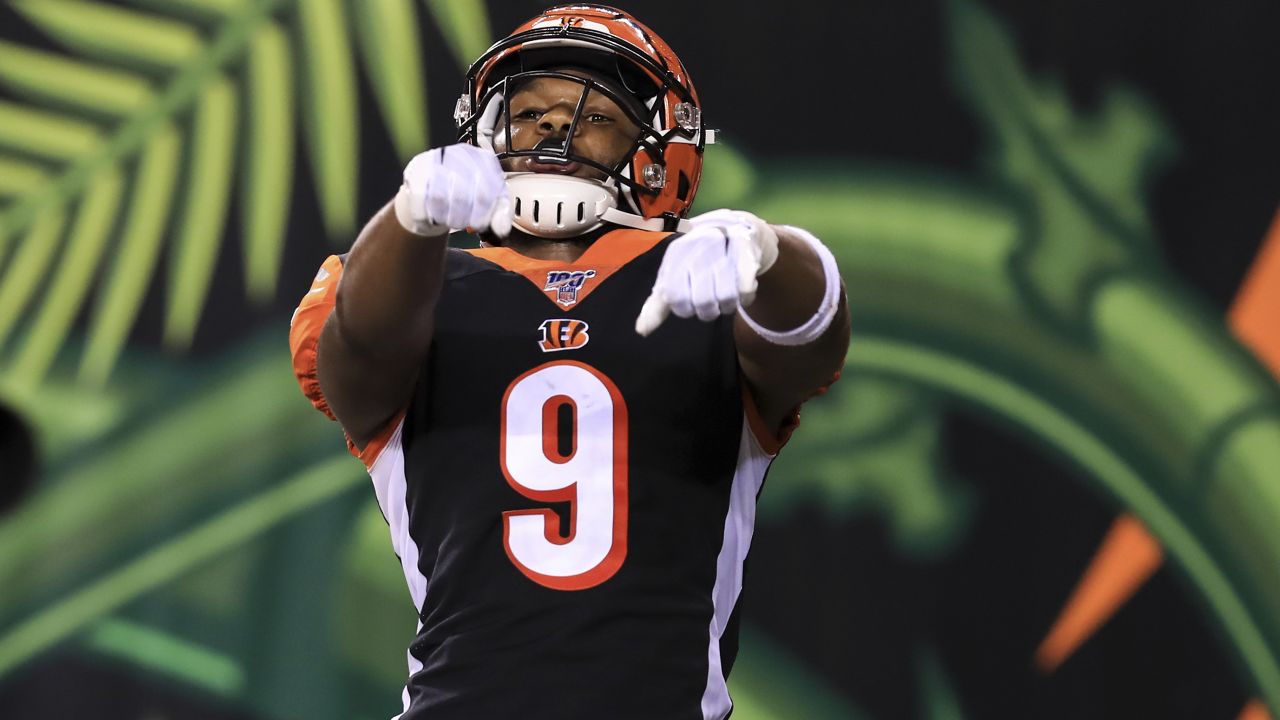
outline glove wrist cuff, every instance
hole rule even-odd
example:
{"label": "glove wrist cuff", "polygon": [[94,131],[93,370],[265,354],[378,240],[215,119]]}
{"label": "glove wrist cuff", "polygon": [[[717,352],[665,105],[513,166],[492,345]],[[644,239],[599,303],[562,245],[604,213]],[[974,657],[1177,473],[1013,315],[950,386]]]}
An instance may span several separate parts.
{"label": "glove wrist cuff", "polygon": [[[756,226],[761,238],[761,256],[760,267],[756,273],[757,277],[768,271],[777,260],[779,243],[776,233],[770,225],[752,214],[751,219]],[[813,242],[817,242],[816,237]]]}
{"label": "glove wrist cuff", "polygon": [[758,335],[770,343],[786,346],[796,346],[808,344],[815,341],[825,333],[833,321],[838,310],[840,297],[840,280],[838,268],[833,254],[823,243],[810,233],[800,228],[787,226],[788,233],[802,239],[818,256],[821,262],[825,283],[824,293],[818,309],[810,319],[798,327],[784,331],[777,331],[766,328],[750,317],[745,308],[739,308],[739,314],[743,321]]}

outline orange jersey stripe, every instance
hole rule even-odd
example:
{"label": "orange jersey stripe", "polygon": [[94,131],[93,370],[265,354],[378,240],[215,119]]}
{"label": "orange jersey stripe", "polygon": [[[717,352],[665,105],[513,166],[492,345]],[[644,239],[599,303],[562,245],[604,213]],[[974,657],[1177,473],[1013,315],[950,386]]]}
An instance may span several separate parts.
{"label": "orange jersey stripe", "polygon": [[[610,231],[599,238],[574,262],[570,263],[532,258],[505,247],[491,247],[467,249],[468,253],[494,263],[509,271],[521,274],[541,290],[546,287],[547,273],[558,270],[573,271],[594,271],[595,275],[583,284],[577,294],[577,302],[581,302],[608,277],[631,261],[653,248],[672,233],[627,229]],[[555,299],[548,295],[548,300],[555,304]]]}
{"label": "orange jersey stripe", "polygon": [[360,459],[367,469],[371,469],[393,436],[403,420],[406,413],[402,410],[394,416],[378,434],[362,449],[357,448],[348,435],[346,438],[347,446],[350,453]]}

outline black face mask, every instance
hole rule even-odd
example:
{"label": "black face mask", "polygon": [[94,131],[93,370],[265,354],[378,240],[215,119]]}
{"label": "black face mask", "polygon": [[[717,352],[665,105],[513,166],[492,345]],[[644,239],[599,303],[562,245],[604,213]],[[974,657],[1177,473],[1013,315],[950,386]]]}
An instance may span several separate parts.
{"label": "black face mask", "polygon": [[[494,86],[484,98],[486,104],[498,93],[505,97],[511,97],[523,85],[532,80],[545,77],[568,80],[583,86],[584,90],[578,102],[568,129],[563,137],[543,138],[534,148],[527,150],[509,150],[498,153],[500,159],[519,157],[534,157],[543,162],[575,162],[592,167],[617,180],[622,187],[639,192],[653,192],[651,189],[629,178],[622,172],[641,145],[650,145],[657,136],[650,128],[651,124],[640,114],[647,111],[639,101],[596,79],[554,70],[539,70],[508,76]],[[641,131],[632,145],[614,166],[608,166],[574,153],[572,144],[566,144],[566,139],[574,137],[582,118],[588,97],[596,92],[614,102]],[[510,117],[504,109],[500,116],[502,120],[494,131],[495,141],[501,137],[501,146],[512,148]],[[661,150],[650,150],[660,161]]]}
{"label": "black face mask", "polygon": [[565,146],[565,139],[561,138],[545,138],[536,144],[533,150],[545,153],[539,158],[545,161],[567,164],[569,161],[569,153]]}

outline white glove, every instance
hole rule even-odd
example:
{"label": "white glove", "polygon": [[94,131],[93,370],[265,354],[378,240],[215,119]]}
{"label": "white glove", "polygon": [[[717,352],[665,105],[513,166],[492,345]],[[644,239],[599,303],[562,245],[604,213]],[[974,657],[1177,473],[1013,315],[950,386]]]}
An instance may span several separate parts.
{"label": "white glove", "polygon": [[512,223],[511,205],[506,186],[504,173],[494,152],[467,144],[456,144],[421,152],[409,162],[404,171],[403,183],[393,205],[397,219],[406,230],[422,236],[438,236],[453,230],[469,228],[475,231],[491,230],[500,237],[508,236]]}
{"label": "white glove", "polygon": [[735,312],[753,302],[758,284],[757,277],[772,266],[778,255],[778,239],[772,228],[750,212],[721,209],[691,219],[693,229],[671,243],[664,254],[652,293],[644,304],[636,321],[636,332],[646,337],[663,322],[671,311],[683,318],[695,316],[704,321]]}

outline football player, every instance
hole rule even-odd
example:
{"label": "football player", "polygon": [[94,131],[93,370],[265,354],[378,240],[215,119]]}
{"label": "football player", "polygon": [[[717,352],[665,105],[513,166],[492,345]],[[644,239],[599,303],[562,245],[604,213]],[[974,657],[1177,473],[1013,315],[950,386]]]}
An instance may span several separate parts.
{"label": "football player", "polygon": [[[367,224],[348,254],[327,259],[295,317],[290,336],[296,371],[307,397],[339,423],[369,473],[419,615],[402,718],[725,718],[732,707],[725,683],[736,653],[736,612],[758,495],[770,463],[797,423],[799,405],[834,380],[843,361],[850,331],[842,284],[832,255],[812,234],[732,209],[686,218],[699,184],[704,146],[712,141],[689,73],[664,41],[630,15],[608,7],[579,4],[553,8],[522,25],[476,60],[456,112],[461,142],[420,153],[406,166],[399,194]],[[481,235],[479,249],[448,249],[447,234],[464,228]]]}

